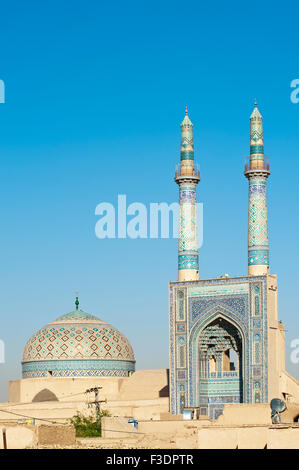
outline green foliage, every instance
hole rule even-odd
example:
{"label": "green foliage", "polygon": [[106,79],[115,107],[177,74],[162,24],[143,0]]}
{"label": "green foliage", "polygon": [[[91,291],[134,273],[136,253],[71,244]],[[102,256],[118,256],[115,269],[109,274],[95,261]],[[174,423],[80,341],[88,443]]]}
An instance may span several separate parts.
{"label": "green foliage", "polygon": [[79,412],[70,419],[70,423],[75,427],[77,437],[101,437],[101,421],[102,417],[106,416],[110,416],[110,413],[106,410],[99,411],[101,412],[96,411],[92,412],[88,417],[84,415]]}

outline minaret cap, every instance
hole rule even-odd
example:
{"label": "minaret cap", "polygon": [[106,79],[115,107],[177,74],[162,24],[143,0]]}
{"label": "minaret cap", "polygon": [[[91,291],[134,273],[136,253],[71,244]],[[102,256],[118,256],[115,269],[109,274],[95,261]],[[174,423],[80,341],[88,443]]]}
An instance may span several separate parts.
{"label": "minaret cap", "polygon": [[193,125],[188,115],[188,109],[186,105],[185,112],[185,116],[181,124],[181,127],[188,127],[192,126],[193,128]]}
{"label": "minaret cap", "polygon": [[257,118],[263,119],[262,118],[262,116],[259,110],[258,109],[257,105],[257,101],[255,97],[254,109],[250,117],[250,119]]}

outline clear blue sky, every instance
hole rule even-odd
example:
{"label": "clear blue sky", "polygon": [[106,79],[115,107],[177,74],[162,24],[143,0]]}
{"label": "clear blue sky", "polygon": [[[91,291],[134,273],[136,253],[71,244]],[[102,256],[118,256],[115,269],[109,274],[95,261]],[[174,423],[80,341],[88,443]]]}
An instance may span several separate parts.
{"label": "clear blue sky", "polygon": [[[1,310],[0,338],[6,342],[6,365],[0,365],[0,400],[7,399],[7,380],[21,377],[20,363],[24,344],[34,331],[58,316],[73,309],[74,291],[79,290],[81,307],[113,324],[129,337],[135,351],[138,368],[166,368],[168,364],[168,280],[177,280],[177,240],[98,240],[94,234],[96,205],[103,201],[115,203],[118,194],[126,194],[129,202],[172,202],[177,200],[177,188],[173,180],[175,164],[179,161],[180,127],[186,103],[194,126],[196,159],[201,165],[202,180],[199,185],[198,198],[204,205],[204,243],[200,253],[200,278],[216,277],[224,273],[239,275],[247,274],[247,181],[243,175],[244,157],[249,153],[249,118],[256,95],[264,120],[265,152],[269,155],[272,173],[268,185],[269,205],[271,272],[279,274],[279,317],[286,323],[288,354],[290,340],[299,337],[299,304],[298,299],[299,255],[298,242],[299,106],[290,102],[290,82],[299,77],[298,58],[298,2],[278,3],[171,1],[53,1],[6,2],[1,4],[0,59],[0,78],[6,83],[6,104],[0,104],[1,210],[0,252]],[[299,365],[289,365],[288,369],[299,378]]]}

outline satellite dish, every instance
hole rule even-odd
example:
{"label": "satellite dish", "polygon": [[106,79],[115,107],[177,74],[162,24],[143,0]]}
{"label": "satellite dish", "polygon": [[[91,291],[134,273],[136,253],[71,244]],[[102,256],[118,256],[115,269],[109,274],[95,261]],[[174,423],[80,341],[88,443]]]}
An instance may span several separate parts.
{"label": "satellite dish", "polygon": [[279,413],[285,411],[286,407],[286,406],[285,402],[280,399],[276,398],[275,398],[271,400],[270,405],[272,412],[277,412]]}
{"label": "satellite dish", "polygon": [[281,420],[280,413],[286,410],[286,406],[285,402],[278,398],[275,398],[271,400],[270,405],[271,409],[271,413],[272,423],[275,424],[280,424],[281,422]]}

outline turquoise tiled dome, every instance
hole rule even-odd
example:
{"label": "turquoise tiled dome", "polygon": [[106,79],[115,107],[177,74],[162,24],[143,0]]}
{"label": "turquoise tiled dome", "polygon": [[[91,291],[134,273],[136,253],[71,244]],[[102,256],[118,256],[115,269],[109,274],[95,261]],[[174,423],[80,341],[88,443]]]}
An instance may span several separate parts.
{"label": "turquoise tiled dome", "polygon": [[45,326],[32,336],[26,344],[22,360],[23,378],[42,377],[71,377],[94,376],[118,376],[125,377],[135,370],[135,361],[133,349],[127,338],[111,325],[100,319],[81,310],[75,310],[56,319]]}

